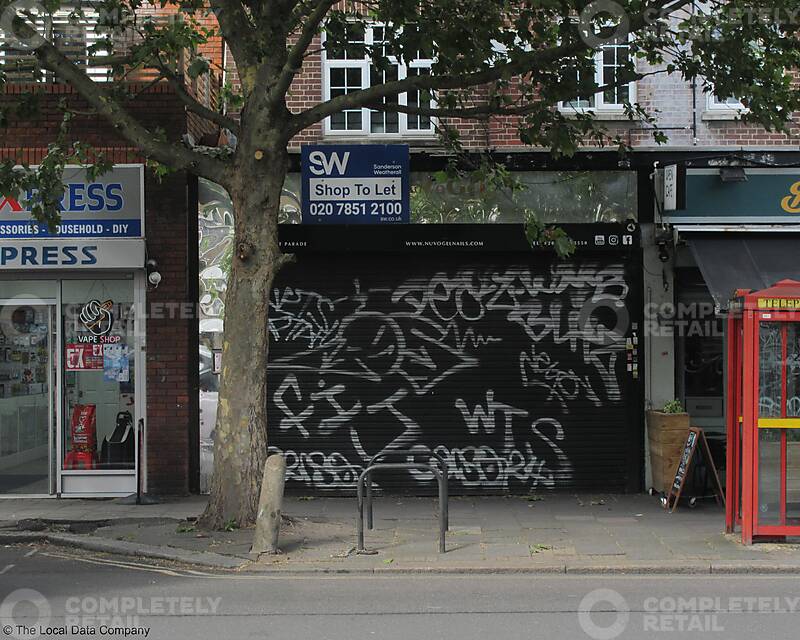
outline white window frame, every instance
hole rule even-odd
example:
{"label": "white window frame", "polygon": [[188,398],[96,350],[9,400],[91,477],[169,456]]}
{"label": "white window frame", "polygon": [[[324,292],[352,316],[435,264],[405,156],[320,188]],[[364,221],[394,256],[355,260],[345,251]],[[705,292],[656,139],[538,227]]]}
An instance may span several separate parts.
{"label": "white window frame", "polygon": [[[86,42],[86,48],[81,59],[83,64],[81,67],[91,79],[97,82],[109,82],[110,67],[87,66],[90,59],[89,47],[103,39],[94,27],[99,19],[99,14],[94,8],[87,6],[81,6],[84,17],[80,19],[79,25],[83,28]],[[69,17],[74,9],[68,5],[58,10],[50,17],[45,20],[37,19],[37,29],[46,32],[45,36],[52,43],[53,27],[62,27],[70,24]],[[50,72],[44,72],[39,82],[45,84],[54,82],[54,78]],[[0,46],[0,62],[4,63],[6,58],[4,49]],[[0,39],[0,44],[4,44],[5,39]],[[74,60],[72,56],[67,57]]]}
{"label": "white window frame", "polygon": [[[746,113],[748,110],[740,100],[733,98],[729,98],[723,101],[717,95],[710,91],[707,95],[707,110],[718,112],[726,112],[736,114]],[[734,102],[727,102],[727,100],[737,100]]]}
{"label": "white window frame", "polygon": [[[605,103],[603,90],[593,94],[594,104],[589,106],[576,105],[572,103],[580,98],[572,100],[563,101],[558,104],[559,110],[565,113],[584,113],[593,112],[599,114],[620,114],[624,113],[625,107],[625,103]],[[594,79],[597,86],[603,86],[605,83],[603,79],[604,71],[603,54],[607,47],[619,47],[624,46],[629,47],[629,43],[624,43],[616,44],[613,43],[605,45],[596,52],[593,57],[595,77]],[[628,83],[629,95],[629,104],[635,104],[637,97],[637,85],[635,80]]]}
{"label": "white window frame", "polygon": [[[376,110],[366,108],[347,110],[350,111],[361,111],[361,129],[332,129],[330,116],[323,121],[323,136],[346,138],[361,137],[394,139],[405,138],[431,139],[436,135],[436,118],[430,118],[431,124],[430,129],[408,129],[408,120],[417,116],[398,112],[398,132],[371,132],[371,113]],[[361,89],[369,88],[370,83],[371,60],[366,53],[363,59],[329,59],[324,45],[326,37],[322,34],[322,79],[323,101],[331,100],[330,70],[338,68],[358,68],[361,72]],[[390,63],[398,68],[398,80],[407,79],[409,69],[431,69],[433,59],[416,59],[406,64],[400,64],[395,56],[388,56]],[[386,25],[381,23],[365,24],[364,42],[367,48],[374,46],[374,28],[390,28]],[[408,106],[408,92],[403,92],[398,97],[398,104]],[[429,108],[435,108],[436,104],[432,98]]]}

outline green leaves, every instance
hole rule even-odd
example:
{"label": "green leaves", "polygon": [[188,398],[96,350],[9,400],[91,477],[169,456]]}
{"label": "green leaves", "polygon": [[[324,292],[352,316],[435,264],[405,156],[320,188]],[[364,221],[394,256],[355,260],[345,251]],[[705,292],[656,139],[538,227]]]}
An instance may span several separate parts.
{"label": "green leaves", "polygon": [[73,115],[63,100],[60,105],[63,114],[56,140],[50,143],[45,154],[36,166],[25,164],[20,165],[8,158],[0,166],[0,195],[18,199],[21,205],[30,210],[34,219],[47,225],[50,231],[54,232],[60,221],[61,200],[64,192],[63,175],[66,165],[79,165],[85,167],[89,180],[94,180],[112,168],[112,164],[103,153],[80,141],[69,142],[69,128]]}
{"label": "green leaves", "polygon": [[198,56],[193,58],[187,67],[187,74],[191,79],[195,79],[209,72],[210,68],[210,64],[208,60],[202,57]]}
{"label": "green leaves", "polygon": [[552,247],[558,256],[562,258],[568,257],[574,253],[576,246],[574,242],[563,229],[553,226],[548,226],[541,223],[534,211],[526,211],[525,229],[526,237],[531,247]]}

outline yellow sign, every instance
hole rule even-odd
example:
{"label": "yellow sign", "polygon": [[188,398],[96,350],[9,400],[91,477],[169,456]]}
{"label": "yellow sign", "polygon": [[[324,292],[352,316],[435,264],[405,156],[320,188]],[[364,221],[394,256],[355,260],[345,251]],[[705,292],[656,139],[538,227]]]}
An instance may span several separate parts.
{"label": "yellow sign", "polygon": [[790,191],[791,195],[787,196],[782,199],[781,205],[784,211],[788,213],[800,213],[800,181],[795,183],[791,186]]}
{"label": "yellow sign", "polygon": [[765,298],[761,299],[758,299],[758,309],[783,310],[789,310],[800,309],[800,299],[772,298]]}

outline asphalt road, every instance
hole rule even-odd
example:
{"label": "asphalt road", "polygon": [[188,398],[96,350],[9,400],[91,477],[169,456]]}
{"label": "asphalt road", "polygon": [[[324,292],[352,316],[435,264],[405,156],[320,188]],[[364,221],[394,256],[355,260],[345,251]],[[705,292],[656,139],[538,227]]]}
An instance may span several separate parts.
{"label": "asphalt road", "polygon": [[797,638],[800,627],[800,579],[790,576],[436,576],[428,575],[293,577],[218,574],[161,567],[120,559],[103,559],[52,548],[0,547],[0,637],[64,637],[188,639],[290,638],[295,639],[473,639],[490,640],[532,638],[562,639],[661,638]]}

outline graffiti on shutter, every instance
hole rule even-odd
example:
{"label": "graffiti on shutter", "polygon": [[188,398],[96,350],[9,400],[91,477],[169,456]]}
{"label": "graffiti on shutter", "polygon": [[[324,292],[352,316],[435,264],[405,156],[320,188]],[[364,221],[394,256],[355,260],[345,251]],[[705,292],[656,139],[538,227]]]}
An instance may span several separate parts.
{"label": "graffiti on shutter", "polygon": [[[626,304],[629,289],[621,264],[557,263],[537,266],[488,263],[448,267],[446,262],[390,268],[382,275],[380,265],[362,260],[337,265],[328,275],[322,263],[292,270],[274,287],[270,307],[270,444],[287,456],[287,483],[317,492],[351,490],[370,457],[383,450],[413,449],[422,456],[435,451],[449,460],[451,490],[464,492],[513,491],[576,486],[576,470],[570,455],[570,420],[585,425],[610,410],[609,420],[618,419],[625,405],[620,383],[625,371],[625,337],[630,325]],[[428,473],[415,471],[380,484],[412,491],[431,484]],[[602,420],[598,420],[596,442],[574,442],[574,447],[603,446]]]}

